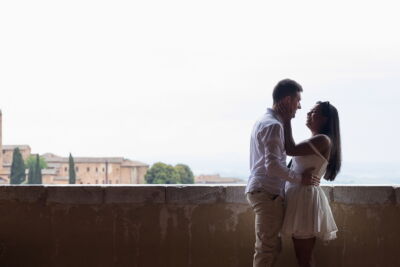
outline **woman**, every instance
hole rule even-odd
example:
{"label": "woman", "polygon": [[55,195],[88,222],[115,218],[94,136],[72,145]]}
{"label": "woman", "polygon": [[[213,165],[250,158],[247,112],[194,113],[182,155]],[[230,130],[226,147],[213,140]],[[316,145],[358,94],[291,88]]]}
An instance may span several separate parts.
{"label": "woman", "polygon": [[[340,170],[341,164],[341,153],[339,120],[338,113],[335,107],[328,102],[318,102],[307,115],[307,126],[311,131],[312,137],[296,145],[292,136],[291,121],[290,117],[282,118],[284,123],[285,141],[285,148],[288,155],[293,156],[292,161],[291,168],[300,173],[305,169],[313,167],[313,174],[321,179],[322,175],[327,181],[333,181]],[[312,253],[316,238],[317,237],[325,241],[331,240],[336,238],[337,228],[327,199],[322,189],[318,186],[302,186],[301,184],[287,183],[285,188],[286,192],[286,206],[285,217],[282,229],[282,234],[291,236],[293,241],[297,259],[300,267],[306,267],[311,266]]]}

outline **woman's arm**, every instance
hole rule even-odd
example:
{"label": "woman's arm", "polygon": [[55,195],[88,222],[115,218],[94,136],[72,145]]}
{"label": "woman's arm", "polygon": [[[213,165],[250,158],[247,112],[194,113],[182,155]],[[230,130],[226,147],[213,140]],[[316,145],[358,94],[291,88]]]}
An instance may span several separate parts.
{"label": "woman's arm", "polygon": [[329,151],[330,145],[330,140],[328,136],[320,134],[316,135],[309,139],[298,144],[295,143],[292,133],[291,120],[285,120],[283,124],[284,128],[285,148],[287,155],[292,156],[302,156],[306,155],[315,154],[315,153],[311,147],[307,142],[311,142],[318,150],[323,156],[327,157]]}

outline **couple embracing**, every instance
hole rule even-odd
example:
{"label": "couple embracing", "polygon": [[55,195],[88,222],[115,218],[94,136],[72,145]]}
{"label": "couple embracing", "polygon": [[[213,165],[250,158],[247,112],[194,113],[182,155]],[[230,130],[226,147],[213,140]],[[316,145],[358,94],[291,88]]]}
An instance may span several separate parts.
{"label": "couple embracing", "polygon": [[[327,199],[319,184],[322,177],[332,182],[340,170],[341,162],[341,154],[339,120],[338,113],[335,107],[328,102],[318,102],[307,114],[307,121],[306,126],[311,130],[311,137],[303,142],[296,144],[292,138],[291,119],[295,117],[296,111],[301,108],[300,102],[303,89],[296,81],[286,79],[279,82],[273,90],[273,105],[254,126],[251,137],[250,152],[250,168],[251,172],[246,189],[247,200],[255,213],[255,228],[256,240],[253,267],[270,267],[274,265],[281,248],[281,234],[292,238],[299,266],[304,267],[312,266],[312,253],[316,238],[326,241],[336,238],[337,228]],[[293,157],[291,163],[286,168],[286,154]]]}

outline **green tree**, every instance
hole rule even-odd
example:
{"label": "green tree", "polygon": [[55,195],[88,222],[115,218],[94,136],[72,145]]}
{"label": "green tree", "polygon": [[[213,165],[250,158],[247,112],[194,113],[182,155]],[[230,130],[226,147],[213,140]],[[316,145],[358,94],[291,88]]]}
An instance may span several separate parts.
{"label": "green tree", "polygon": [[72,156],[70,152],[69,159],[69,184],[75,184],[76,182],[76,174],[75,170],[74,161]]}
{"label": "green tree", "polygon": [[147,172],[145,176],[145,179],[148,184],[175,184],[180,182],[179,179],[179,174],[176,169],[172,166],[161,162],[160,162],[153,164],[153,165]]}
{"label": "green tree", "polygon": [[36,164],[34,168],[33,184],[42,184],[42,175],[40,163],[40,158],[38,154],[36,156]]}
{"label": "green tree", "polygon": [[194,182],[194,177],[193,173],[190,168],[190,167],[184,164],[177,164],[175,167],[175,168],[179,175],[179,182],[183,184],[193,184]]}
{"label": "green tree", "polygon": [[28,175],[28,179],[27,183],[30,184],[34,184],[35,180],[34,182],[34,177],[35,173],[34,166],[30,166],[29,168]]}
{"label": "green tree", "polygon": [[10,180],[10,184],[20,184],[25,181],[26,177],[25,170],[25,166],[24,161],[20,152],[19,148],[18,147],[14,149],[13,154],[13,158],[11,167]]}
{"label": "green tree", "polygon": [[[36,164],[36,156],[34,155],[30,155],[25,161],[25,167],[28,169],[32,168],[31,167],[35,168]],[[43,157],[41,157],[39,158],[40,162],[40,168],[43,169],[47,168],[47,163]]]}

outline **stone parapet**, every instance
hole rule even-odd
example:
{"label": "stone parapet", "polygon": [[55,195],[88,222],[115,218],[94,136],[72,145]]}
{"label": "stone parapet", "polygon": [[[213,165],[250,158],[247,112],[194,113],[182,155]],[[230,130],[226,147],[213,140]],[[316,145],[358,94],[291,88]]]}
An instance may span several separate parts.
{"label": "stone parapet", "polygon": [[[0,187],[0,259],[0,266],[85,266],[108,267],[112,266],[161,267],[217,266],[238,267],[252,266],[252,257],[254,241],[254,213],[246,202],[243,185],[106,185],[102,186],[88,185],[57,186],[51,185],[21,186],[5,185]],[[355,186],[337,185],[322,187],[330,202],[335,219],[339,229],[338,238],[328,244],[317,242],[315,253],[317,266],[332,267],[363,266],[400,266],[397,247],[400,236],[400,187],[392,186]],[[297,266],[290,237],[284,237],[283,248],[277,267]]]}
{"label": "stone parapet", "polygon": [[[210,204],[217,203],[246,204],[244,185],[106,185],[102,186],[90,185],[68,185],[64,186],[56,185],[0,185],[0,201],[10,201],[27,202],[44,201],[48,203],[71,204],[109,204],[128,203],[189,204]],[[359,186],[337,185],[335,186],[321,186],[330,202],[345,204],[364,204],[368,205],[375,204],[400,204],[400,187],[396,186]]]}

